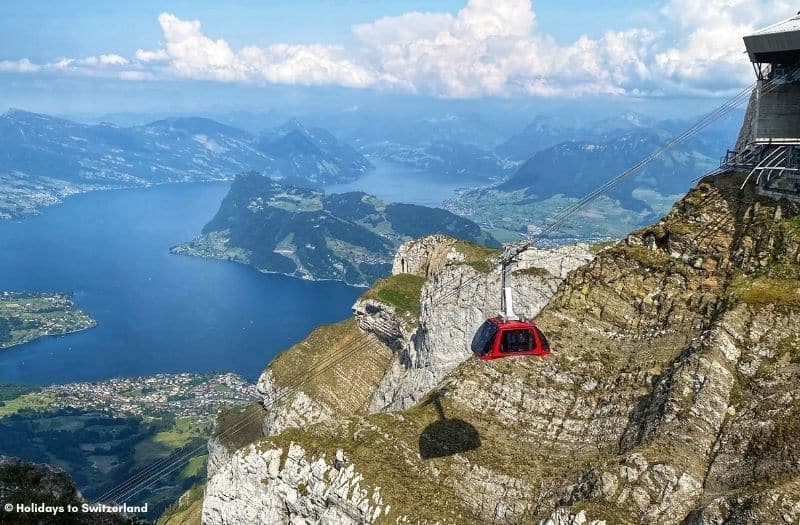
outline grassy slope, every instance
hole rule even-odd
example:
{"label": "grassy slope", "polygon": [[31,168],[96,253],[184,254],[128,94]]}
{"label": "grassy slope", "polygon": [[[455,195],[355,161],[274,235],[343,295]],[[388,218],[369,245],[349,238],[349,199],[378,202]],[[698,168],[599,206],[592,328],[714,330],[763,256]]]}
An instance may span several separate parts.
{"label": "grassy slope", "polygon": [[157,521],[156,525],[201,525],[203,494],[204,486],[195,486],[181,496],[178,501],[167,509]]}
{"label": "grassy slope", "polygon": [[362,299],[372,299],[380,301],[395,307],[401,315],[406,314],[411,314],[417,317],[420,313],[420,297],[422,288],[425,283],[426,279],[415,275],[407,274],[400,274],[378,280],[366,293],[362,295]]}

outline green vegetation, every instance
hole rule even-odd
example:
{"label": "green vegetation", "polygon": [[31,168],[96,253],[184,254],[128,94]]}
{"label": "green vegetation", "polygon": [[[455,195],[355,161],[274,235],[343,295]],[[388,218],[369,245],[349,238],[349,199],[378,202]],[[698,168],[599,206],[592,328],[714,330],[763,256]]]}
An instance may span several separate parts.
{"label": "green vegetation", "polygon": [[69,295],[65,294],[54,294],[2,292],[0,296],[0,349],[25,343],[46,335],[58,335],[86,329],[95,326],[95,322],[89,315],[75,308]]}
{"label": "green vegetation", "polygon": [[[90,500],[122,482],[144,468],[178,450],[189,450],[203,445],[211,431],[211,423],[207,418],[205,426],[196,422],[168,417],[145,419],[134,417],[112,417],[99,412],[68,408],[58,409],[47,405],[46,400],[30,401],[40,394],[33,392],[9,401],[0,411],[12,407],[14,411],[5,411],[0,419],[0,450],[6,455],[22,458],[26,461],[56,465],[68,472],[83,494]],[[151,508],[150,518],[154,518],[184,491],[205,478],[205,456],[201,455],[192,459],[184,469],[168,476],[157,490],[145,490],[135,498],[136,502],[148,501]]]}
{"label": "green vegetation", "polygon": [[672,258],[660,251],[649,249],[643,246],[634,246],[625,244],[621,244],[616,247],[609,249],[618,251],[621,256],[629,258],[644,267],[667,274],[674,273],[678,273],[687,278],[691,277],[693,273],[691,269],[683,262]]}
{"label": "green vegetation", "polygon": [[[555,214],[575,203],[578,199],[557,195],[541,200],[530,195],[525,190],[509,191],[494,189],[480,189],[462,193],[456,198],[446,203],[446,208],[480,224],[497,239],[504,242],[512,242],[519,239],[520,235],[543,228],[551,223]],[[560,227],[554,237],[560,243],[570,243],[576,241],[604,240],[611,238],[621,238],[650,220],[652,216],[646,217],[619,206],[619,202],[614,199],[603,196],[575,215]],[[671,196],[666,206],[656,206],[656,213],[665,213],[674,200]]]}
{"label": "green vegetation", "polygon": [[410,313],[416,318],[420,313],[420,300],[422,287],[426,281],[424,277],[408,274],[398,274],[378,281],[361,297],[365,299],[375,299],[393,306],[401,313]]}
{"label": "green vegetation", "polygon": [[214,218],[204,227],[202,236],[188,243],[171,248],[173,253],[234,260],[249,264],[261,270],[321,279],[342,280],[352,284],[367,285],[390,272],[392,258],[397,247],[403,242],[423,236],[440,233],[476,242],[498,245],[496,240],[481,230],[477,224],[445,210],[406,204],[389,204],[360,192],[327,195],[320,191],[282,185],[264,176],[251,173],[238,176]]}
{"label": "green vegetation", "polygon": [[[10,504],[14,507],[18,504],[29,505],[33,503],[47,506],[64,508],[68,505],[79,507],[83,502],[71,479],[65,475],[36,465],[15,460],[10,460],[0,465],[0,487],[3,497],[3,504]],[[99,523],[110,525],[132,525],[141,523],[137,518],[126,518],[120,515],[106,514],[100,516],[93,514],[58,513],[47,517],[46,523],[56,525],[92,525]],[[45,523],[41,513],[28,513],[8,512],[0,505],[0,523],[25,525]]]}
{"label": "green vegetation", "polygon": [[179,448],[185,445],[193,439],[202,438],[208,436],[213,426],[209,420],[205,418],[192,417],[190,418],[182,418],[176,419],[174,425],[170,428],[155,435],[154,441],[171,448]]}
{"label": "green vegetation", "polygon": [[777,347],[778,353],[781,356],[788,355],[791,363],[800,364],[800,335],[796,334],[795,335],[784,338],[786,339],[781,340]]}
{"label": "green vegetation", "polygon": [[[294,388],[299,374],[309,379],[303,385],[302,390],[311,398],[326,405],[339,414],[349,415],[362,411],[369,403],[372,393],[372,386],[376,385],[385,374],[392,355],[391,350],[376,339],[365,335],[354,317],[342,321],[317,327],[303,340],[274,358],[267,369],[276,388]],[[254,427],[253,432],[244,432],[260,435],[260,428]],[[249,441],[235,443],[231,446],[241,447]],[[228,428],[227,423],[219,422],[218,427]],[[257,411],[258,405],[250,409]]]}
{"label": "green vegetation", "polygon": [[205,475],[207,464],[208,455],[203,455],[192,458],[182,470],[180,475],[184,478],[201,477]]}
{"label": "green vegetation", "polygon": [[257,440],[263,435],[262,430],[262,423],[267,414],[261,403],[255,403],[243,409],[238,409],[230,407],[223,407],[219,412],[217,416],[217,429],[226,429],[237,428],[237,432],[230,432],[223,434],[215,434],[215,436],[225,448],[232,451],[237,450]]}
{"label": "green vegetation", "polygon": [[15,398],[4,401],[0,405],[0,418],[15,414],[21,411],[38,411],[47,410],[53,405],[54,397],[36,391],[30,393],[21,395]]}
{"label": "green vegetation", "polygon": [[166,509],[166,511],[157,519],[156,525],[200,525],[201,521],[204,485],[196,485],[183,494],[178,501]]}
{"label": "green vegetation", "polygon": [[521,270],[515,271],[514,274],[517,275],[524,275],[536,277],[544,279],[553,276],[547,270],[542,268],[536,267],[531,267]]}
{"label": "green vegetation", "polygon": [[778,306],[793,307],[795,308],[800,307],[800,281],[792,279],[774,279],[762,277],[754,280],[742,288],[739,294],[739,300],[744,303],[757,306],[773,304]]}
{"label": "green vegetation", "polygon": [[460,240],[456,242],[454,248],[465,256],[465,263],[480,273],[487,273],[491,272],[494,266],[493,260],[499,257],[502,253],[501,249],[488,247],[470,242]]}
{"label": "green vegetation", "polygon": [[796,215],[786,221],[788,229],[795,235],[800,236],[800,215]]}
{"label": "green vegetation", "polygon": [[0,404],[4,401],[16,398],[32,392],[36,392],[40,389],[31,385],[21,384],[0,384]]}
{"label": "green vegetation", "polygon": [[589,245],[588,251],[594,255],[596,255],[603,251],[616,245],[620,241],[614,240],[609,240],[605,241],[597,242]]}
{"label": "green vegetation", "polygon": [[[764,457],[778,456],[793,465],[800,458],[798,452],[800,448],[800,400],[796,400],[785,408],[784,417],[774,417],[774,426],[765,429],[754,437],[749,446],[748,454]],[[780,471],[776,470],[770,474],[781,475]]]}

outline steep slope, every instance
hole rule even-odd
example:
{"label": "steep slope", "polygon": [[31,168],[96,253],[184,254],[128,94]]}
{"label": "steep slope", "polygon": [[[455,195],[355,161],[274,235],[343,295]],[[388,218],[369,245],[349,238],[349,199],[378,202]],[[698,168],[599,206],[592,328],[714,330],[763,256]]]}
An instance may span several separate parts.
{"label": "steep slope", "polygon": [[[523,164],[509,180],[498,186],[499,190],[506,191],[525,190],[528,198],[546,199],[559,194],[569,197],[581,197],[596,187],[599,180],[606,180],[647,155],[669,139],[669,133],[646,130],[625,133],[609,141],[581,141],[562,144],[539,152]],[[620,201],[625,208],[639,210],[646,204],[641,198],[637,198],[635,190],[647,189],[665,195],[671,195],[685,191],[685,177],[696,172],[698,176],[716,165],[717,160],[701,154],[696,144],[687,145],[660,158],[646,167],[641,173],[619,185],[611,191],[610,196]]]}
{"label": "steep slope", "polygon": [[[261,377],[258,387],[263,397],[262,403],[240,413],[227,413],[218,422],[217,434],[209,444],[209,483],[206,493],[207,522],[226,522],[250,519],[249,505],[226,509],[224,503],[240,490],[249,490],[245,484],[232,486],[230,468],[245,468],[261,475],[265,472],[257,465],[232,467],[237,452],[264,436],[348,415],[392,411],[413,405],[450,372],[470,356],[469,347],[473,333],[487,315],[493,314],[498,305],[499,279],[490,262],[500,252],[443,236],[433,236],[403,245],[394,260],[394,276],[376,283],[354,306],[355,319],[317,329],[305,341],[281,354],[272,362]],[[579,246],[557,250],[529,250],[520,261],[517,276],[527,293],[517,301],[521,308],[534,315],[545,303],[569,270],[592,258]],[[461,306],[474,288],[482,291],[483,303],[476,302],[466,313]],[[468,278],[474,285],[462,295],[451,295],[453,283]],[[336,482],[343,486],[353,482],[351,471]],[[447,337],[433,338],[444,326],[448,327]],[[298,461],[303,462],[302,453],[297,449]]]}
{"label": "steep slope", "polygon": [[214,218],[204,227],[202,235],[193,241],[173,248],[173,253],[228,259],[250,264],[262,271],[283,273],[304,278],[341,280],[358,285],[368,284],[389,271],[392,254],[397,246],[410,238],[435,233],[444,233],[491,245],[499,244],[473,223],[444,210],[414,205],[385,203],[364,193],[326,194],[319,191],[284,185],[256,173],[247,173],[238,176]]}
{"label": "steep slope", "polygon": [[[242,516],[256,516],[261,523],[330,519],[337,523],[535,523],[548,517],[555,523],[585,523],[591,520],[625,523],[797,522],[800,518],[798,405],[800,318],[800,226],[798,205],[756,197],[751,190],[738,191],[744,176],[728,175],[703,180],[658,223],[634,232],[621,243],[600,252],[594,260],[570,273],[535,322],[550,338],[554,354],[545,359],[466,360],[436,380],[436,386],[408,410],[322,420],[315,425],[289,428],[234,451],[210,479],[202,512],[206,523],[244,523]],[[423,263],[406,264],[430,275],[422,290],[438,285],[457,299],[457,311],[481,311],[481,293],[457,286],[465,280],[441,281],[442,273],[465,267],[435,243],[419,250],[430,255]],[[423,301],[418,322],[437,312],[439,303]],[[449,331],[427,333],[442,343],[453,337]],[[528,293],[530,283],[518,280],[518,295]],[[375,328],[367,328],[385,341],[398,341]],[[415,311],[403,323],[414,325]]]}
{"label": "steep slope", "polygon": [[[632,132],[641,131],[650,132],[661,130],[673,135],[681,132],[693,123],[682,120],[659,120],[631,111],[627,111],[615,116],[594,121],[587,120],[585,114],[575,113],[571,117],[565,116],[558,117],[541,115],[536,116],[524,129],[496,147],[496,152],[507,158],[523,162],[533,157],[536,153],[558,145],[570,142],[608,142]],[[698,137],[704,151],[710,152],[723,151],[735,140],[735,132],[744,115],[743,111],[735,110],[730,115],[719,120],[702,131]]]}

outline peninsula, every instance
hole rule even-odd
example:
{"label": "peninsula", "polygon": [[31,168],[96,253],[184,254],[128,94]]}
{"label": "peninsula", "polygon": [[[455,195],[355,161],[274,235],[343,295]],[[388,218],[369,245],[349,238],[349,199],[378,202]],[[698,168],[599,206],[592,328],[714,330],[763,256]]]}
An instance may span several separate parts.
{"label": "peninsula", "polygon": [[96,326],[96,321],[87,314],[75,307],[70,294],[60,293],[33,293],[0,291],[0,349],[26,343],[47,335],[61,335],[87,329]]}

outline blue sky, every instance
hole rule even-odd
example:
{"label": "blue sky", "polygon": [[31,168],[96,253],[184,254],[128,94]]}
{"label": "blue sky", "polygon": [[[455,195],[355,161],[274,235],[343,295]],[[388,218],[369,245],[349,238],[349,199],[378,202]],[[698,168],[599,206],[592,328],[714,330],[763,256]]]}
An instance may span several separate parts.
{"label": "blue sky", "polygon": [[[208,34],[223,35],[235,46],[275,43],[352,42],[351,26],[369,22],[384,16],[396,16],[411,11],[448,11],[455,14],[466,2],[459,0],[292,0],[172,1],[144,0],[133,2],[109,2],[105,0],[87,0],[67,2],[53,2],[49,0],[29,0],[25,2],[0,2],[0,58],[9,60],[24,57],[40,62],[64,56],[86,56],[110,52],[122,55],[129,54],[139,48],[151,47],[163,38],[156,17],[166,11],[186,19],[200,19]],[[585,34],[595,36],[610,28],[621,27],[624,20],[636,19],[649,24],[656,15],[658,3],[646,1],[621,1],[595,2],[584,0],[562,0],[536,3],[536,11],[540,22],[558,41],[567,42]]]}
{"label": "blue sky", "polygon": [[111,2],[96,0],[64,2],[30,1],[0,3],[0,106],[62,107],[76,111],[105,110],[120,104],[146,109],[145,105],[168,107],[177,103],[205,105],[218,101],[214,93],[247,92],[253,98],[275,86],[302,89],[338,89],[443,99],[527,99],[608,97],[655,100],[673,98],[718,98],[732,94],[752,81],[752,74],[742,51],[741,35],[796,12],[788,0],[668,0],[631,2],[570,0],[552,1],[507,0],[309,0],[163,1]]}

